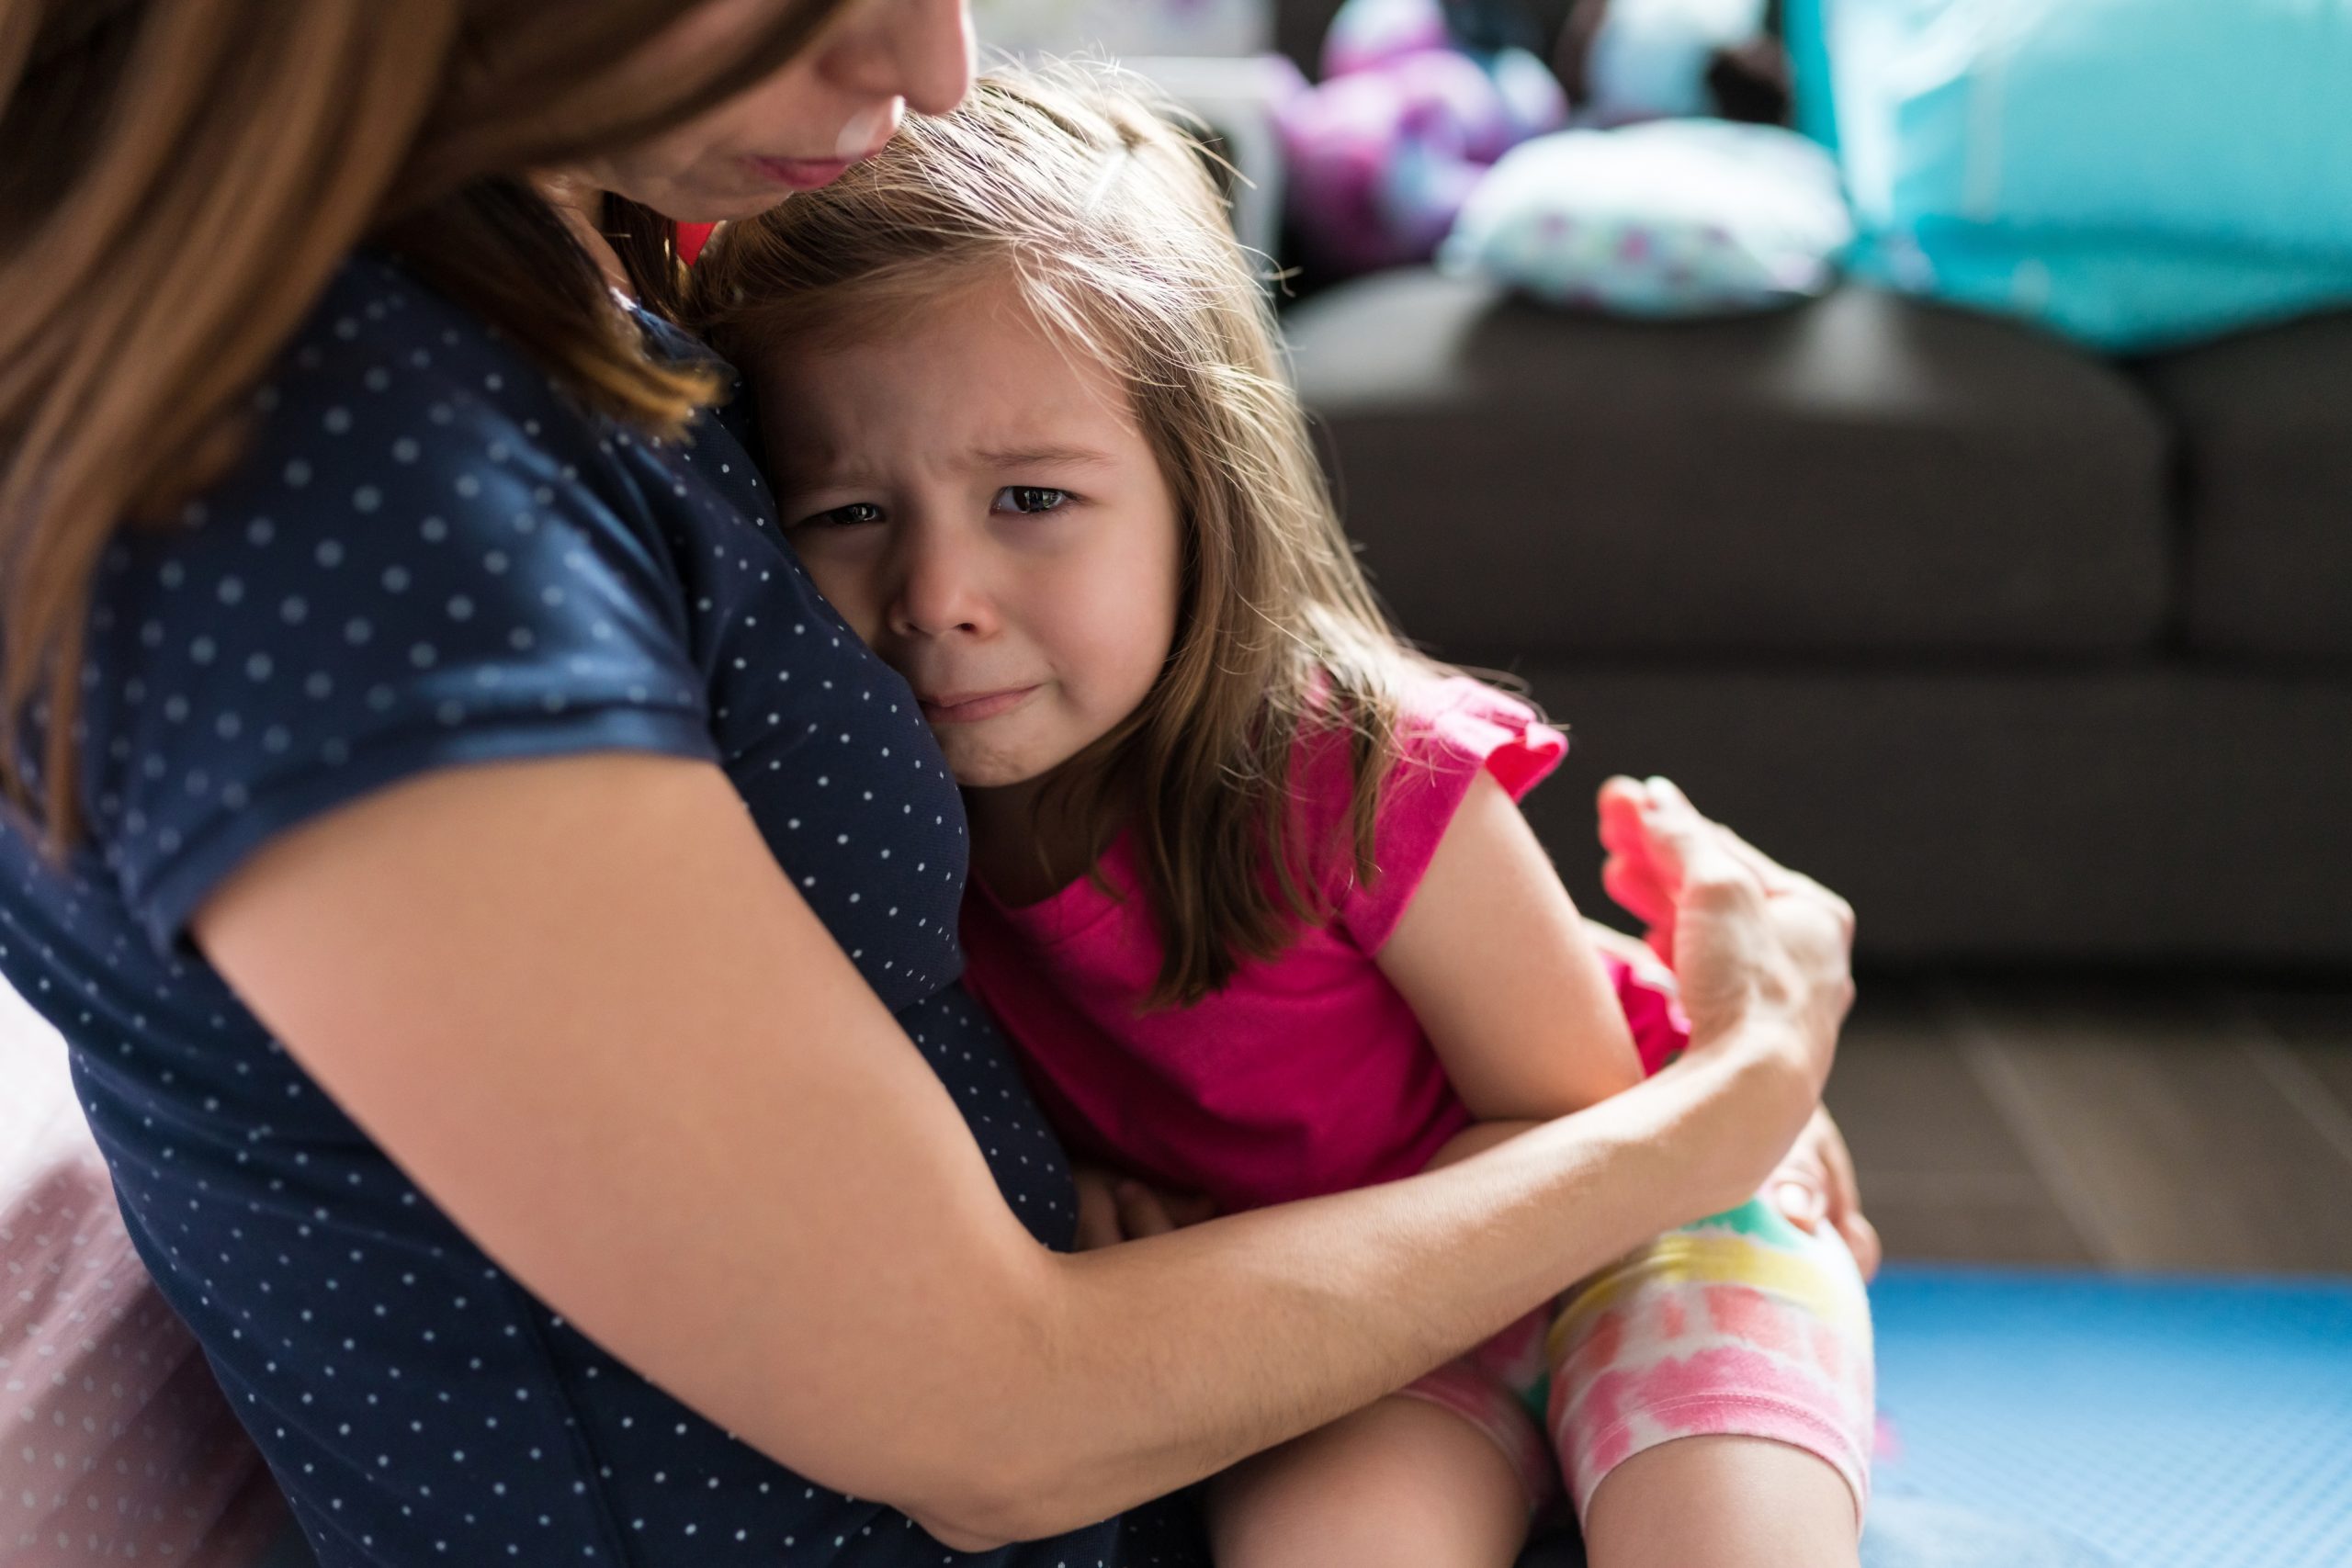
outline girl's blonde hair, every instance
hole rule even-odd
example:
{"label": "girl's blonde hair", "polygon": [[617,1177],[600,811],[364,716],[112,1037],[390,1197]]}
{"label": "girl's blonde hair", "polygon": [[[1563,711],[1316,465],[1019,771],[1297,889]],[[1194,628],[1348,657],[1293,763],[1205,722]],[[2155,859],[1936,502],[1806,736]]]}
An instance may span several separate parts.
{"label": "girl's blonde hair", "polygon": [[[1150,1005],[1190,1004],[1228,981],[1244,957],[1272,957],[1305,920],[1327,919],[1335,870],[1370,881],[1379,786],[1392,766],[1402,682],[1434,667],[1401,642],[1375,601],[1337,518],[1302,412],[1280,360],[1277,331],[1261,277],[1232,234],[1210,163],[1198,142],[1101,70],[1063,67],[1046,74],[992,74],[956,112],[910,121],[883,154],[831,184],[718,232],[690,277],[685,319],[738,364],[879,333],[979,276],[1008,278],[1040,323],[1119,377],[1178,503],[1184,532],[1180,629],[1161,677],[1138,710],[1057,774],[1046,799],[1099,855],[1122,825],[1131,825],[1166,954]],[[1340,843],[1306,843],[1291,785],[1303,755],[1328,756],[1317,741],[1344,746],[1351,799]]]}
{"label": "girl's blonde hair", "polygon": [[[642,50],[696,6],[669,0],[0,0],[0,791],[57,854],[81,836],[75,716],[92,577],[107,543],[126,525],[171,526],[182,501],[220,479],[244,446],[247,394],[291,337],[349,252],[370,237],[393,248],[425,279],[504,332],[592,409],[657,433],[673,433],[719,389],[707,371],[659,364],[609,299],[599,269],[528,182],[527,173],[637,144],[763,79],[808,44],[845,0],[773,0],[761,17],[656,80],[635,63]],[[617,198],[607,203],[606,226],[643,298],[657,309],[673,304],[679,277],[674,223]]]}

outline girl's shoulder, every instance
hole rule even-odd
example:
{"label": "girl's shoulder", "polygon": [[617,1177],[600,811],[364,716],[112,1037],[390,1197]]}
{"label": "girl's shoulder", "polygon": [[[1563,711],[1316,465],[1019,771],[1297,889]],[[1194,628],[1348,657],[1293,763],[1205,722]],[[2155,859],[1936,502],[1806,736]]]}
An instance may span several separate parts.
{"label": "girl's shoulder", "polygon": [[1375,780],[1370,873],[1355,854],[1351,825],[1363,784],[1354,726],[1331,717],[1311,726],[1302,740],[1294,794],[1320,885],[1328,890],[1335,927],[1365,953],[1376,952],[1391,933],[1479,774],[1490,773],[1516,801],[1558,767],[1567,750],[1567,738],[1527,702],[1465,675],[1433,671],[1405,678],[1396,690],[1387,769]]}
{"label": "girl's shoulder", "polygon": [[[1392,689],[1393,712],[1382,717],[1391,762],[1381,784],[1385,813],[1398,790],[1438,776],[1467,778],[1481,771],[1493,772],[1516,800],[1555,768],[1567,751],[1567,738],[1530,702],[1468,675],[1440,670],[1408,671]],[[1312,707],[1301,728],[1293,794],[1344,811],[1357,792],[1354,763],[1365,705],[1340,698],[1327,679],[1315,687]]]}
{"label": "girl's shoulder", "polygon": [[1566,732],[1551,725],[1532,704],[1474,678],[1459,674],[1431,675],[1408,682],[1401,693],[1395,737],[1399,768],[1472,774],[1481,770],[1493,773],[1515,800],[1556,768],[1568,750]]}

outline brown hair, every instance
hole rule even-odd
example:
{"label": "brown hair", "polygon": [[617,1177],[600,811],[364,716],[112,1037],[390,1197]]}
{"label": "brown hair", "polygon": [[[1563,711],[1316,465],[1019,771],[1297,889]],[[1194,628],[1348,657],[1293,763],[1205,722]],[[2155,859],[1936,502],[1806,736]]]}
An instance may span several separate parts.
{"label": "brown hair", "polygon": [[690,277],[684,320],[741,365],[817,343],[852,341],[989,270],[1009,277],[1038,321],[1118,374],[1177,501],[1185,532],[1179,633],[1163,673],[1138,710],[1057,773],[1046,798],[1099,853],[1123,821],[1132,825],[1166,955],[1149,1005],[1185,1005],[1227,982],[1244,956],[1272,956],[1295,936],[1296,920],[1329,919],[1329,872],[1343,846],[1304,843],[1291,790],[1304,739],[1343,750],[1352,805],[1342,825],[1356,876],[1370,881],[1378,788],[1394,763],[1400,684],[1430,665],[1398,638],[1375,602],[1340,527],[1277,348],[1278,336],[1261,277],[1234,238],[1199,144],[1099,73],[1066,67],[1046,75],[991,76],[954,113],[910,122],[877,159],[766,214],[722,228]]}
{"label": "brown hair", "polygon": [[[778,0],[763,28],[656,86],[627,84],[626,63],[689,7],[662,0],[0,0],[0,789],[60,853],[81,830],[75,750],[80,671],[95,563],[122,526],[164,527],[184,500],[221,478],[242,450],[243,402],[355,245],[371,237],[397,250],[419,275],[507,333],[592,410],[671,433],[718,393],[708,373],[657,364],[610,302],[595,265],[525,173],[639,142],[759,81],[801,50],[843,0]],[[672,305],[679,289],[674,223],[616,200],[606,225],[649,305]]]}

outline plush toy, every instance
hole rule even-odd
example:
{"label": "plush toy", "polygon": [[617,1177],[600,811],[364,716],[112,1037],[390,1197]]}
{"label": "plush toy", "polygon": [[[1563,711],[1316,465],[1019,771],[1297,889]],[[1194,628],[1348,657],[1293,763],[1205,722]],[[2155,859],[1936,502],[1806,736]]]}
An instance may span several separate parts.
{"label": "plush toy", "polygon": [[1761,124],[1787,125],[1792,112],[1791,70],[1783,39],[1783,0],[1577,0],[1555,53],[1555,67],[1577,107],[1579,123],[1602,127],[1658,118],[1703,117]]}
{"label": "plush toy", "polygon": [[1566,123],[1567,100],[1550,67],[1528,49],[1497,43],[1510,29],[1509,7],[1464,0],[1347,0],[1327,37],[1322,84],[1295,92],[1276,114],[1287,161],[1291,209],[1303,241],[1318,265],[1350,273],[1429,258],[1480,177],[1510,147]]}

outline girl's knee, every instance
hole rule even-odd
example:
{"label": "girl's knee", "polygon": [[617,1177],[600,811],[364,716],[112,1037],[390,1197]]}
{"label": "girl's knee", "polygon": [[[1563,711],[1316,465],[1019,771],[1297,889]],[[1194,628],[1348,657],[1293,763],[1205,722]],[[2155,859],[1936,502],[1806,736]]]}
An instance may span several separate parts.
{"label": "girl's knee", "polygon": [[1525,1541],[1529,1511],[1524,1486],[1510,1459],[1485,1435],[1452,1411],[1420,1400],[1391,1397],[1234,1467],[1212,1482],[1208,1502],[1214,1559],[1221,1568],[1508,1568]]}
{"label": "girl's knee", "polygon": [[1857,1562],[1862,1507],[1851,1478],[1825,1455],[1783,1441],[1745,1435],[1717,1434],[1679,1438],[1632,1454],[1601,1477],[1581,1513],[1591,1568],[1647,1568],[1651,1564],[1706,1562],[1718,1568],[1830,1568]]}

